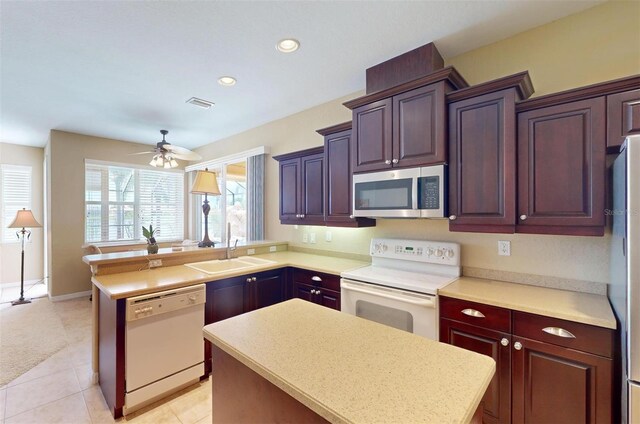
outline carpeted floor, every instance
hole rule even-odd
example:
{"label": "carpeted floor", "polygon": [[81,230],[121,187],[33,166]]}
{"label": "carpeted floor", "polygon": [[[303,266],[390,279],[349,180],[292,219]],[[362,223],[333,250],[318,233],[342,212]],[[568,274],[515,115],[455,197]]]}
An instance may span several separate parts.
{"label": "carpeted floor", "polygon": [[47,298],[36,299],[30,304],[8,307],[0,309],[0,388],[6,384],[51,356],[51,355],[67,346],[67,339],[65,330],[60,317],[55,311],[53,304]]}

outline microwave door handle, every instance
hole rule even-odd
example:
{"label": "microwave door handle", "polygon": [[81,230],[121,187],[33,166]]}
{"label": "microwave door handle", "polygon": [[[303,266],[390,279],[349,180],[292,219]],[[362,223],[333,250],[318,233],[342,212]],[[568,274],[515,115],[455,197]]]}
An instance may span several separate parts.
{"label": "microwave door handle", "polygon": [[413,189],[412,190],[412,209],[417,212],[419,208],[418,205],[419,182],[419,177],[417,176],[412,178]]}
{"label": "microwave door handle", "polygon": [[374,291],[369,290],[354,286],[344,282],[341,283],[341,288],[352,291],[375,296],[392,300],[395,300],[420,306],[427,307],[435,307],[435,303],[432,299],[428,299],[420,301],[411,299],[407,297],[396,296]]}

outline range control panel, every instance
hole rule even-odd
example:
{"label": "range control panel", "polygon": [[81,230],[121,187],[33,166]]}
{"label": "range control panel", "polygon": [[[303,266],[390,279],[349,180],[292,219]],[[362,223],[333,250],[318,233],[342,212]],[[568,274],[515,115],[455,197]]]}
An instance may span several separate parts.
{"label": "range control panel", "polygon": [[420,262],[442,264],[457,266],[460,264],[460,245],[456,243],[419,240],[389,239],[372,239],[370,249],[370,254],[374,257],[406,260]]}

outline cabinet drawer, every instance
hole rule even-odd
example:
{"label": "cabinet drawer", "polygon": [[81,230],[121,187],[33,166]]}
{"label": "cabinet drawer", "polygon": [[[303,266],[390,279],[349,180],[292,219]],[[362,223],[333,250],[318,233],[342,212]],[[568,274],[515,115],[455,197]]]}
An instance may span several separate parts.
{"label": "cabinet drawer", "polygon": [[520,312],[514,312],[514,343],[518,336],[549,343],[611,358],[613,354],[614,330],[548,317]]}
{"label": "cabinet drawer", "polygon": [[318,272],[299,269],[294,269],[294,282],[312,285],[340,292],[340,276],[329,274]]}
{"label": "cabinet drawer", "polygon": [[478,326],[483,328],[495,330],[508,333],[511,332],[511,311],[503,308],[457,299],[439,296],[440,308],[440,317],[447,318]]}

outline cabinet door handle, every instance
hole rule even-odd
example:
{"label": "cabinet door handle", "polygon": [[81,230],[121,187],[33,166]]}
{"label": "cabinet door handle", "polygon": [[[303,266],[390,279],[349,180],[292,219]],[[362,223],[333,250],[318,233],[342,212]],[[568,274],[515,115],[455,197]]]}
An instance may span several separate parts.
{"label": "cabinet door handle", "polygon": [[500,342],[502,346],[508,346],[509,344],[509,340],[506,338],[502,338]]}
{"label": "cabinet door handle", "polygon": [[306,217],[304,216],[306,215],[302,214],[301,213],[300,218],[304,219]]}
{"label": "cabinet door handle", "polygon": [[321,294],[321,291],[320,290],[316,290],[316,294],[319,295]]}
{"label": "cabinet door handle", "polygon": [[452,221],[457,219],[457,216],[455,215],[450,215],[449,217],[449,221],[450,220]]}
{"label": "cabinet door handle", "polygon": [[527,215],[523,214],[521,215],[520,216],[520,220],[525,221],[528,217]]}
{"label": "cabinet door handle", "polygon": [[484,318],[485,316],[484,314],[479,311],[472,309],[468,308],[463,310],[460,312],[468,316],[479,318]]}
{"label": "cabinet door handle", "polygon": [[514,349],[518,350],[518,351],[522,349],[522,344],[519,342],[515,342],[513,346],[514,346]]}
{"label": "cabinet door handle", "polygon": [[354,215],[350,215],[349,217],[350,219],[354,219]]}
{"label": "cabinet door handle", "polygon": [[252,277],[251,280],[252,282],[256,282],[257,281],[257,277]]}
{"label": "cabinet door handle", "polygon": [[562,328],[556,327],[547,327],[542,329],[542,331],[548,334],[564,338],[576,338],[576,336],[570,332]]}
{"label": "cabinet door handle", "polygon": [[251,281],[251,277],[247,277],[246,280],[247,283],[250,283]]}
{"label": "cabinet door handle", "polygon": [[392,162],[393,164],[397,164],[399,161],[398,159],[393,159]]}
{"label": "cabinet door handle", "polygon": [[319,282],[320,282],[323,280],[318,276],[313,275],[311,279],[314,281]]}
{"label": "cabinet door handle", "polygon": [[385,164],[390,165],[391,164],[391,160],[385,160]]}

